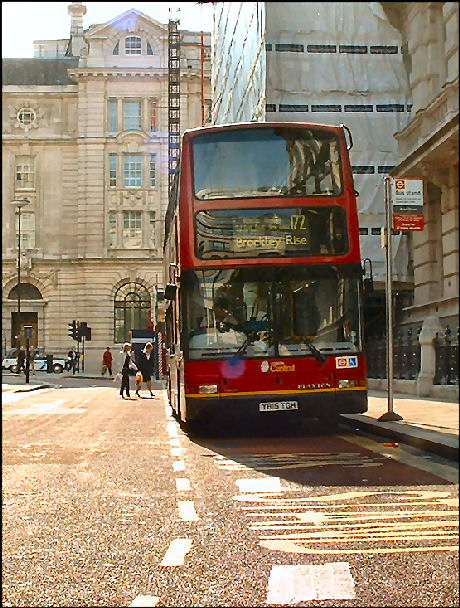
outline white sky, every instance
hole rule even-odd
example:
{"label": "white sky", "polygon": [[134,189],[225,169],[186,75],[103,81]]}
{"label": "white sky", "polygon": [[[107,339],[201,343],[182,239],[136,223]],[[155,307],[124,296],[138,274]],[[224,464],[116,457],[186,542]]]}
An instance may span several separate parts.
{"label": "white sky", "polygon": [[[34,49],[33,40],[53,40],[69,38],[70,28],[70,16],[68,12],[68,7],[71,2],[2,2],[2,58],[22,58],[33,57]],[[84,29],[93,24],[100,24],[110,20],[132,8],[136,9],[162,23],[166,24],[171,17],[180,19],[179,28],[197,31],[212,31],[212,18],[213,6],[211,2],[201,5],[195,2],[133,2],[83,2],[87,9],[87,13],[83,18],[83,25]],[[178,7],[180,12],[168,12]]]}

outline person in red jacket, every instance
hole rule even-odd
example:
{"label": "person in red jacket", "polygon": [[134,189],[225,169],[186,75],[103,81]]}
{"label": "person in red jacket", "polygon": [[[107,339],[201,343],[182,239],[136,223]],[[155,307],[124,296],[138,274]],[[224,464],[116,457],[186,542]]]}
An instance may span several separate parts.
{"label": "person in red jacket", "polygon": [[103,368],[103,375],[105,371],[104,369],[104,365],[106,367],[108,372],[111,377],[112,375],[112,355],[108,346],[103,354],[102,362]]}

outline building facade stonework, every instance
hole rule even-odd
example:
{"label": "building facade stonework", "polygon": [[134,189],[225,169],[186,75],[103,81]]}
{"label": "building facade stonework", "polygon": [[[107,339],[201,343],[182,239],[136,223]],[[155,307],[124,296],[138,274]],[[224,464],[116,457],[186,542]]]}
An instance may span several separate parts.
{"label": "building facade stonework", "polygon": [[[415,2],[401,3],[383,2],[383,6],[393,25],[400,30],[406,50],[408,73],[413,99],[411,119],[405,128],[394,134],[398,144],[398,164],[392,172],[394,176],[418,178],[424,180],[424,204],[425,230],[410,234],[413,261],[414,293],[412,305],[403,310],[404,325],[422,325],[426,319],[442,333],[448,326],[454,335],[458,332],[459,278],[459,51],[459,2]],[[438,324],[433,324],[434,317]]]}
{"label": "building facade stonework", "polygon": [[[68,325],[72,320],[85,321],[91,328],[91,341],[86,343],[85,371],[98,371],[106,345],[118,350],[118,345],[129,338],[129,329],[143,329],[157,325],[157,288],[163,288],[163,221],[168,199],[168,27],[133,9],[106,23],[83,30],[84,5],[75,2],[69,6],[71,34],[68,40],[36,42],[34,59],[3,59],[3,192],[2,347],[8,348],[24,341],[22,326],[30,323],[34,329],[33,343],[56,355],[63,355],[75,344],[68,335]],[[210,72],[208,59],[201,68],[201,33],[181,30],[181,130],[202,125],[202,104],[209,106]],[[18,317],[18,215],[13,200],[26,198],[30,203],[21,209],[21,311]],[[209,55],[210,34],[204,34],[205,55]]]}
{"label": "building facade stonework", "polygon": [[367,345],[386,340],[385,256],[381,244],[381,229],[385,224],[383,181],[385,176],[422,179],[424,183],[424,230],[405,231],[393,236],[393,299],[395,311],[395,335],[403,346],[414,337],[414,352],[421,353],[416,381],[407,371],[397,370],[411,376],[399,390],[433,396],[458,395],[459,213],[458,130],[459,2],[380,2],[279,3],[228,2],[215,4],[212,67],[213,98],[212,119],[216,124],[228,120],[342,122],[351,128],[355,145],[350,154],[358,199],[362,257],[373,264],[374,291],[364,297],[364,316]]}

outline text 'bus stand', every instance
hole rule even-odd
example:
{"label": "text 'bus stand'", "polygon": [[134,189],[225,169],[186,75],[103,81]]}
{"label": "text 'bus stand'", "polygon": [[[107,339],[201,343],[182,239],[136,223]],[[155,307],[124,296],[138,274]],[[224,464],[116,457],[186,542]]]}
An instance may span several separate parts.
{"label": "text 'bus stand'", "polygon": [[393,308],[392,285],[392,243],[393,217],[391,195],[391,177],[384,177],[384,184],[385,214],[386,222],[386,226],[384,230],[384,245],[386,253],[386,316],[387,356],[387,380],[388,402],[388,411],[378,418],[379,421],[396,421],[404,419],[400,415],[394,412],[393,407]]}

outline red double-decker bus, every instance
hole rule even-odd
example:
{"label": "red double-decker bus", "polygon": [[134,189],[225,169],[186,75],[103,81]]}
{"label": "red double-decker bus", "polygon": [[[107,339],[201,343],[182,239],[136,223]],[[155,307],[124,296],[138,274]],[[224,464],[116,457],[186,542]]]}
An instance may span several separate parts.
{"label": "red double-decker bus", "polygon": [[185,426],[202,417],[228,417],[242,421],[249,417],[319,417],[335,421],[340,413],[354,413],[367,411],[367,380],[363,348],[362,283],[357,206],[348,151],[353,143],[347,127],[300,123],[240,123],[192,129],[184,133],[180,158],[165,222],[165,281],[168,390],[172,409]]}

